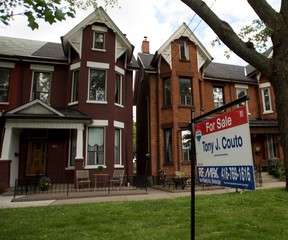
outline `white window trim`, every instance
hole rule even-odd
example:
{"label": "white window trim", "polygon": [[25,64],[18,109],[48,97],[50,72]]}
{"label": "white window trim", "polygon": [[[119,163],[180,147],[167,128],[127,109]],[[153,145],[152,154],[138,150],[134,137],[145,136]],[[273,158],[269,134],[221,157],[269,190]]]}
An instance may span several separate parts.
{"label": "white window trim", "polygon": [[81,62],[76,62],[78,63],[75,63],[71,65],[70,66],[70,70],[75,70],[80,68],[81,66]]}
{"label": "white window trim", "polygon": [[[70,68],[72,71],[72,83],[71,81],[72,85],[71,83],[70,103],[68,103],[69,106],[78,104],[78,100],[76,101],[72,101],[72,98],[74,90],[74,82],[75,78],[74,77],[75,71],[79,70],[77,71],[81,72],[79,71],[80,65],[79,63],[79,67],[78,67],[76,67],[72,69]],[[78,79],[78,86],[79,84],[79,78]],[[76,65],[78,66],[78,64]],[[78,76],[79,77],[79,73]]]}
{"label": "white window trim", "polygon": [[120,147],[120,157],[119,155],[120,159],[120,163],[119,164],[115,164],[115,155],[114,158],[114,168],[124,168],[124,166],[122,162],[122,136],[123,128],[121,128],[115,127],[114,132],[114,148],[115,146],[115,134],[116,130],[115,132],[116,129],[120,130],[120,137],[119,135],[120,141],[120,145],[119,143]]}
{"label": "white window trim", "polygon": [[[269,114],[273,113],[272,105],[271,100],[271,93],[270,88],[271,84],[268,82],[269,83],[264,83],[259,85],[259,86],[261,90],[262,102],[263,110],[263,114]],[[268,89],[269,101],[269,103],[271,110],[266,110],[265,103],[264,90],[267,89]]]}
{"label": "white window trim", "polygon": [[120,76],[120,102],[121,102],[120,104],[115,102],[115,106],[118,106],[124,108],[123,101],[123,77],[125,72],[124,71],[124,70],[116,66],[115,68],[116,74],[119,74]]}
{"label": "white window trim", "polygon": [[[237,90],[246,90],[246,96],[249,88],[249,87],[248,85],[240,84],[235,84],[236,94],[236,95],[238,99],[238,94]],[[248,116],[249,115],[251,115],[251,113],[249,111],[249,101],[246,101],[245,103]]]}
{"label": "white window trim", "polygon": [[90,71],[91,69],[100,70],[108,70],[110,66],[109,63],[95,62],[87,61],[87,67],[89,67],[88,71],[88,81],[87,98],[86,103],[99,104],[108,104],[107,97],[107,73],[106,71],[105,78],[105,101],[90,100],[89,98],[90,80]]}
{"label": "white window trim", "polygon": [[[104,33],[108,32],[108,28],[107,27],[92,25],[93,37],[93,44],[92,49],[93,51],[97,51],[106,52],[105,39],[105,34]],[[95,34],[96,32],[101,33],[103,33],[104,35],[104,47],[103,49],[99,49],[94,47],[95,38]]]}
{"label": "white window trim", "polygon": [[[33,92],[34,76],[35,72],[44,72],[49,73],[51,74],[50,81],[49,98],[47,104],[50,104],[51,96],[52,80],[53,76],[52,72],[53,70],[54,72],[54,66],[52,71],[51,71],[48,69],[52,69],[51,68],[47,68],[48,70],[41,68],[37,69],[38,68],[33,68],[33,69],[31,67],[30,65],[30,69],[32,69],[33,71],[32,73],[31,88],[30,97],[30,101],[34,100],[33,99]],[[40,66],[44,66],[42,65],[37,65]],[[30,64],[33,65],[35,64]]]}
{"label": "white window trim", "polygon": [[35,64],[31,64],[30,67],[31,70],[37,71],[50,72],[54,71],[54,66],[45,65]]}
{"label": "white window trim", "polygon": [[186,41],[183,42],[184,46],[184,50],[185,58],[187,59],[181,58],[181,46],[182,42],[179,46],[179,58],[180,60],[189,61],[189,51],[188,46]]}
{"label": "white window trim", "polygon": [[0,67],[3,68],[15,68],[15,63],[8,62],[4,62],[0,61]]}
{"label": "white window trim", "polygon": [[87,157],[88,155],[88,146],[89,128],[104,128],[104,132],[103,136],[104,146],[104,164],[88,165],[87,162],[87,158],[86,156],[85,162],[84,170],[85,169],[96,169],[99,167],[97,166],[102,166],[105,168],[107,168],[106,161],[106,128],[108,125],[108,120],[93,120],[92,124],[89,125],[86,129],[86,155]]}

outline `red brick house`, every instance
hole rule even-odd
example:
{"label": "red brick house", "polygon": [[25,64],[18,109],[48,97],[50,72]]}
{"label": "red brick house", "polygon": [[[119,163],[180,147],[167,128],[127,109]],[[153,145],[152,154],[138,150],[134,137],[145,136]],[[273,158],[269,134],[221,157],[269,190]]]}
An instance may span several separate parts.
{"label": "red brick house", "polygon": [[103,9],[99,8],[62,37],[62,44],[4,37],[0,37],[0,106],[1,114],[0,121],[1,143],[0,174],[0,192],[14,185],[16,179],[28,179],[37,176],[45,175],[51,178],[53,182],[69,180],[73,180],[76,169],[89,169],[91,175],[96,172],[99,165],[104,166],[104,172],[112,175],[115,169],[124,169],[127,176],[132,176],[133,171],[132,122],[132,101],[133,71],[137,65],[133,53],[133,46]]}
{"label": "red brick house", "polygon": [[195,117],[210,111],[243,95],[248,95],[250,99],[247,104],[248,109],[254,162],[255,167],[268,166],[269,160],[277,160],[282,157],[279,142],[279,134],[273,97],[273,90],[267,80],[251,66],[244,67],[212,62],[211,56],[184,22],[159,49],[155,54],[149,54],[149,42],[145,38],[142,44],[142,53],[138,53],[138,62],[140,69],[136,76],[134,91],[134,104],[137,108],[137,174],[144,175],[155,177],[160,169],[165,169],[168,175],[173,175],[175,171],[183,171],[189,173],[191,168],[189,152],[189,148],[186,143],[185,137],[191,121],[191,107],[195,106]]}

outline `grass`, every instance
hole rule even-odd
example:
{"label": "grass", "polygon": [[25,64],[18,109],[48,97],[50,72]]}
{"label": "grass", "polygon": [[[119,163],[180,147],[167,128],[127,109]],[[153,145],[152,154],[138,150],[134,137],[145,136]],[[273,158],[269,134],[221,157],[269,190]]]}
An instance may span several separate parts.
{"label": "grass", "polygon": [[[83,240],[88,239],[107,240],[123,239],[152,240],[163,239],[168,240],[173,239],[182,240],[191,239],[191,223],[190,216],[191,212],[190,197],[185,198],[167,199],[148,201],[117,202],[54,206],[42,207],[6,209],[0,209],[0,239],[8,240],[13,239],[25,239],[34,240],[51,239],[56,240],[60,239]],[[240,193],[229,193],[220,195],[196,196],[196,239],[222,239],[260,239],[283,240],[288,238],[288,210],[287,206],[288,194],[284,189],[270,189],[251,192]]]}

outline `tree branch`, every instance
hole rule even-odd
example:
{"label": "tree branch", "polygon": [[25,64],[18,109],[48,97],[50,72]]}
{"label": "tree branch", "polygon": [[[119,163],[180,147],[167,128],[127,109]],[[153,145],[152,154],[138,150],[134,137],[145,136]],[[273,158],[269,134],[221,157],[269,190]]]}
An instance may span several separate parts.
{"label": "tree branch", "polygon": [[247,0],[247,1],[259,17],[270,29],[274,30],[274,29],[277,24],[278,13],[268,4],[266,0]]}
{"label": "tree branch", "polygon": [[281,4],[280,10],[280,14],[282,15],[284,20],[287,25],[288,23],[288,1],[282,1]]}
{"label": "tree branch", "polygon": [[223,21],[201,0],[180,0],[184,3],[189,7],[207,23],[210,27],[227,47],[231,49],[237,55],[242,58],[264,74],[268,77],[272,75],[272,61],[266,57],[262,54],[258,53],[254,48],[250,48],[240,39],[227,22]]}

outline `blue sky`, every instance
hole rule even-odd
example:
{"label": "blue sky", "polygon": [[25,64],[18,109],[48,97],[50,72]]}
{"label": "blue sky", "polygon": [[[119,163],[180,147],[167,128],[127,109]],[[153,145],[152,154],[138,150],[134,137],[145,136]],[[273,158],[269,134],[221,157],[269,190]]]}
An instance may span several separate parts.
{"label": "blue sky", "polygon": [[[150,42],[150,53],[154,53],[173,33],[183,22],[190,23],[189,27],[192,31],[199,24],[200,18],[195,16],[194,12],[179,0],[118,0],[119,7],[115,6],[114,8],[108,7],[107,12],[114,22],[127,37],[131,43],[135,46],[134,55],[141,51],[141,43],[145,35]],[[78,11],[75,19],[69,18],[65,21],[51,25],[42,21],[39,22],[40,26],[39,30],[30,31],[25,17],[16,16],[10,26],[6,26],[0,23],[0,35],[5,36],[16,37],[43,41],[60,42],[60,37],[64,35],[69,31],[94,10],[90,9],[85,11]],[[212,9],[223,19],[230,23],[236,32],[243,26],[250,23],[252,19],[256,18],[255,14],[248,4],[246,0],[205,0],[208,6],[213,5]],[[202,21],[196,29],[194,33],[210,53],[216,62],[244,65],[247,64],[233,54],[229,60],[224,57],[224,52],[227,48],[225,46],[219,47],[212,47],[210,43],[216,36],[210,28]],[[267,0],[274,6],[279,5],[280,0]],[[98,0],[100,5],[102,0]]]}

